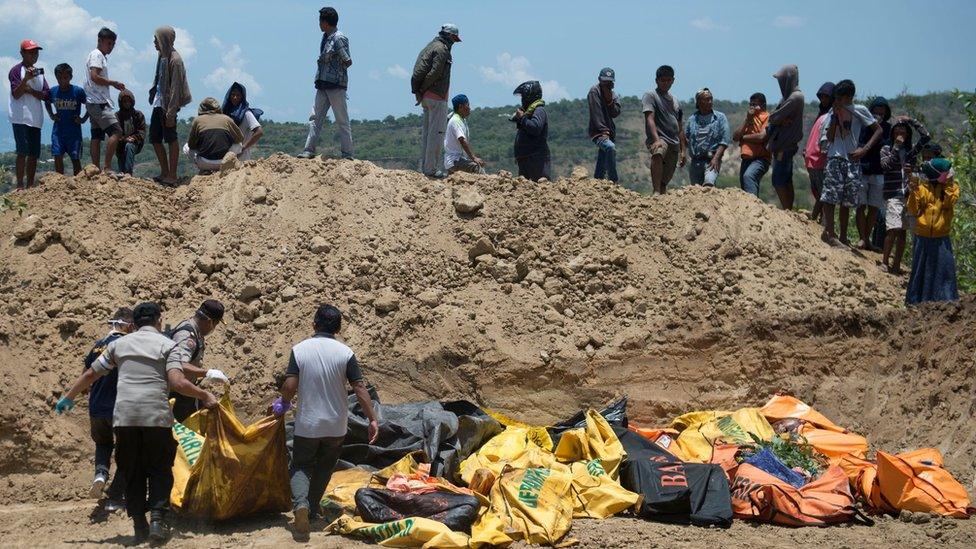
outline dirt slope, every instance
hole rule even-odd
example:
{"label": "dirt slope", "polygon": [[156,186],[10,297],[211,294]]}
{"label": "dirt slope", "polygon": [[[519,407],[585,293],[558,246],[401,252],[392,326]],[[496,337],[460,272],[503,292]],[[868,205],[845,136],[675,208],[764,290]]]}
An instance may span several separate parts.
{"label": "dirt slope", "polygon": [[633,419],[650,424],[691,409],[759,404],[777,389],[789,390],[889,450],[936,444],[947,454],[947,465],[971,483],[976,430],[972,424],[976,305],[972,301],[904,310],[902,281],[879,272],[873,258],[821,244],[818,227],[795,214],[778,211],[739,191],[689,188],[660,197],[644,197],[580,175],[556,182],[532,183],[506,174],[432,181],[411,172],[384,170],[359,161],[300,161],[278,155],[225,174],[194,178],[192,184],[172,191],[142,180],[47,176],[41,187],[24,194],[33,218],[0,217],[0,366],[7,382],[0,391],[0,473],[0,502],[74,498],[88,475],[91,449],[83,405],[67,418],[48,412],[62,389],[81,371],[81,356],[105,328],[103,321],[116,306],[152,298],[164,304],[164,321],[176,324],[207,296],[222,299],[231,311],[228,325],[208,338],[207,364],[231,375],[236,399],[250,415],[268,404],[291,345],[308,335],[313,307],[322,301],[336,303],[348,315],[344,334],[384,399],[394,401],[464,397],[531,421],[550,421],[621,394],[631,396]]}

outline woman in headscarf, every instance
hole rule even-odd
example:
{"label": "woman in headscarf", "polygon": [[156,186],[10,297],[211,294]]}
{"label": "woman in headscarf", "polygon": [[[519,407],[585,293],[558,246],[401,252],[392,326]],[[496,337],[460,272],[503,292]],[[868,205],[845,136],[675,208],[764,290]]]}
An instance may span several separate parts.
{"label": "woman in headscarf", "polygon": [[246,88],[238,82],[234,82],[226,93],[222,108],[222,113],[232,118],[244,135],[244,141],[241,153],[237,156],[241,160],[251,160],[251,151],[253,146],[257,144],[263,135],[263,129],[260,123],[260,118],[263,114],[263,110],[250,107],[248,102]]}
{"label": "woman in headscarf", "polygon": [[512,94],[521,96],[521,105],[516,111],[512,118],[516,125],[517,130],[514,147],[514,154],[519,170],[519,175],[534,181],[544,178],[551,181],[551,175],[550,152],[547,141],[548,135],[548,117],[543,102],[541,84],[537,81],[522,82]]}

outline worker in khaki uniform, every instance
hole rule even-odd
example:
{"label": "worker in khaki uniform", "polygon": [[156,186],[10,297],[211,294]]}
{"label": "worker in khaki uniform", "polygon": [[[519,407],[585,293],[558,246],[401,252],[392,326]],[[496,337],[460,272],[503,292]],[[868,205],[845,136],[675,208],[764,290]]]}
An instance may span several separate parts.
{"label": "worker in khaki uniform", "polygon": [[[176,343],[161,333],[161,310],[155,302],[138,304],[133,311],[133,322],[137,330],[110,343],[100,357],[75,382],[54,408],[60,414],[73,408],[75,397],[90,387],[97,378],[118,370],[117,394],[113,417],[117,462],[126,475],[126,509],[134,524],[136,544],[148,539],[157,543],[167,540],[171,532],[165,522],[174,480],[172,472],[176,451],[176,442],[172,435],[173,416],[167,398],[170,389],[198,400],[208,409],[218,406],[215,396],[189,382],[183,373],[183,363],[173,353]],[[150,512],[150,522],[145,521],[147,508]]]}
{"label": "worker in khaki uniform", "polygon": [[[206,369],[202,366],[206,347],[205,336],[209,336],[219,324],[223,324],[224,306],[219,300],[209,299],[203,302],[191,318],[185,320],[168,332],[169,336],[176,344],[174,355],[182,362],[184,375],[189,379],[196,380],[203,378],[213,381],[229,383],[228,379],[223,372],[217,369]],[[173,413],[176,421],[181,422],[199,409],[199,401],[174,391],[169,397],[174,399]]]}

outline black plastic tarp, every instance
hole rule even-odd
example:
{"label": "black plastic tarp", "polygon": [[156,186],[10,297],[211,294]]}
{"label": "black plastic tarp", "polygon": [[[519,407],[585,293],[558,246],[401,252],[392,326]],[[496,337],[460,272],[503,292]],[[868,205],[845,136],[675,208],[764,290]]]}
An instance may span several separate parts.
{"label": "black plastic tarp", "polygon": [[[381,469],[395,463],[408,454],[422,450],[431,464],[431,474],[457,482],[460,463],[491,438],[502,432],[503,426],[476,405],[467,401],[438,402],[434,401],[400,404],[385,404],[380,402],[375,390],[369,388],[379,423],[379,436],[375,444],[368,444],[368,422],[354,394],[349,396],[349,408],[348,429],[337,470],[360,466],[369,469]],[[290,449],[292,426],[290,422],[286,429]]]}
{"label": "black plastic tarp", "polygon": [[472,525],[477,517],[480,504],[479,500],[473,496],[440,491],[422,494],[397,492],[383,489],[362,488],[356,491],[355,498],[357,511],[364,521],[372,523],[382,523],[391,522],[411,517],[421,517],[444,523],[451,531],[470,533]]}
{"label": "black plastic tarp", "polygon": [[[572,429],[585,428],[586,424],[586,410],[580,410],[571,417],[565,420],[548,427],[547,428],[555,447],[563,433]],[[613,402],[600,411],[601,416],[603,416],[611,426],[617,426],[626,428],[628,424],[627,415],[627,397],[622,398]]]}
{"label": "black plastic tarp", "polygon": [[683,462],[656,444],[640,435],[625,428],[615,426],[614,430],[627,453],[627,457],[621,466],[620,481],[624,488],[643,495],[644,499],[637,513],[640,517],[661,522],[726,527],[730,526],[733,517],[729,484],[724,472],[719,465]]}

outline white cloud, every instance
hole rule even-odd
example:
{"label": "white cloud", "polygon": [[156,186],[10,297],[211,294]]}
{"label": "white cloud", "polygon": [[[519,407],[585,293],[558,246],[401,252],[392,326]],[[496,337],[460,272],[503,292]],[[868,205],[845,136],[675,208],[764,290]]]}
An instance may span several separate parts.
{"label": "white cloud", "polygon": [[204,78],[204,83],[210,88],[221,93],[227,90],[234,81],[238,82],[244,85],[248,90],[249,95],[261,95],[262,87],[253,76],[244,69],[248,61],[243,57],[242,49],[237,43],[230,46],[225,45],[222,41],[215,37],[211,37],[210,44],[221,51],[221,59],[222,65],[214,70]]}
{"label": "white cloud", "polygon": [[382,76],[379,70],[374,69],[369,71],[368,76],[370,79],[375,80],[380,80]]}
{"label": "white cloud", "polygon": [[389,75],[399,79],[406,79],[410,77],[410,75],[406,69],[398,64],[392,65],[394,66],[387,67],[386,72]]}
{"label": "white cloud", "polygon": [[194,39],[190,32],[185,29],[178,27],[174,27],[176,33],[175,48],[184,60],[188,60],[196,55],[197,51]]}
{"label": "white cloud", "polygon": [[783,28],[790,28],[799,27],[804,24],[803,18],[793,15],[779,15],[773,19],[772,24],[774,27]]}
{"label": "white cloud", "polygon": [[[484,81],[502,84],[513,88],[523,82],[531,80],[539,80],[533,74],[530,61],[525,56],[514,56],[506,52],[497,56],[495,67],[482,66],[478,67]],[[540,80],[543,90],[545,97],[550,100],[570,99],[569,91],[555,80]]]}
{"label": "white cloud", "polygon": [[[83,77],[85,61],[89,52],[96,46],[98,29],[105,27],[118,31],[118,25],[112,21],[92,14],[71,0],[0,0],[0,35],[10,39],[31,38],[43,46],[39,65],[48,69],[62,62],[70,64],[74,70],[74,84],[78,84]],[[124,33],[117,42],[115,50],[109,57],[109,72],[112,79],[121,81],[139,96],[145,95],[145,85],[136,78],[134,68],[140,54],[129,44]],[[8,91],[0,92],[0,97],[6,99]],[[53,74],[48,78],[49,84],[53,84]]]}
{"label": "white cloud", "polygon": [[704,31],[722,30],[723,31],[731,29],[728,25],[720,24],[708,17],[694,19],[689,23],[693,28]]}

